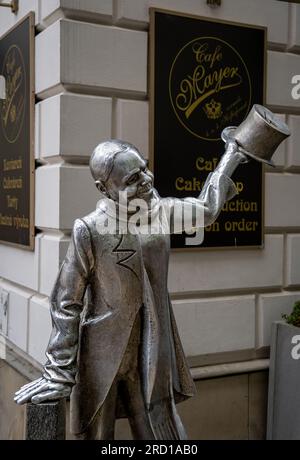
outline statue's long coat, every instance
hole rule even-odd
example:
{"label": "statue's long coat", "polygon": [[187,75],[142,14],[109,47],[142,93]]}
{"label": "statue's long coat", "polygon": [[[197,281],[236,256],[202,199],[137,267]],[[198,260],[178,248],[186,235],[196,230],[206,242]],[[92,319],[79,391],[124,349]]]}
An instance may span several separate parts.
{"label": "statue's long coat", "polygon": [[[70,246],[57,278],[51,297],[51,310],[53,329],[46,355],[48,360],[45,366],[45,377],[54,381],[75,383],[71,397],[72,431],[77,434],[85,431],[103,403],[120,366],[137,313],[141,312],[142,328],[140,360],[142,388],[150,422],[154,422],[156,406],[163,401],[181,400],[194,395],[194,385],[185,359],[174,318],[167,288],[169,245],[169,235],[113,234],[104,234],[99,230],[106,216],[106,208],[100,205],[95,211],[83,218],[75,221]],[[199,199],[180,200],[203,210],[205,226],[215,220],[226,199],[231,198],[235,192],[234,184],[227,176],[213,173],[209,178]],[[172,211],[176,199],[159,199],[160,206]]]}

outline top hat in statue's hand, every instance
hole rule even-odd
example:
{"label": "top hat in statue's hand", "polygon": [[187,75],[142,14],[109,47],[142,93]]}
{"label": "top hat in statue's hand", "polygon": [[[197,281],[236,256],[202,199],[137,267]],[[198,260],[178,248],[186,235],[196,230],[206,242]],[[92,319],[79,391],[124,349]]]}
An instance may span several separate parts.
{"label": "top hat in statue's hand", "polygon": [[274,164],[271,159],[276,150],[282,141],[286,139],[290,134],[288,126],[277,117],[268,109],[261,105],[255,104],[245,120],[238,127],[230,126],[223,130],[221,136],[223,141],[227,143],[232,139],[238,144],[240,152],[261,162],[274,166]]}

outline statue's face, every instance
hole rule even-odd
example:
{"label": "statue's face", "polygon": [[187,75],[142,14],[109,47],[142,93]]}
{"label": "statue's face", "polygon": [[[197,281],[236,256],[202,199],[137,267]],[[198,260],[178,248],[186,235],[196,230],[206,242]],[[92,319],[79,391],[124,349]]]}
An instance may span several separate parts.
{"label": "statue's face", "polygon": [[127,192],[127,199],[130,200],[137,198],[148,201],[152,198],[153,192],[153,174],[148,170],[146,162],[134,149],[127,150],[129,151],[119,153],[114,160],[114,165],[109,177],[105,185],[109,195],[113,200],[117,201],[119,197],[119,192]]}

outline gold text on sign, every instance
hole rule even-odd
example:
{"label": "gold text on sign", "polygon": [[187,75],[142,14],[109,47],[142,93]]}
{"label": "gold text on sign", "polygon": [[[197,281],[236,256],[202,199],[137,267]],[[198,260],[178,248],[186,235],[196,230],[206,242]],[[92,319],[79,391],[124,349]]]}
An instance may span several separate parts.
{"label": "gold text on sign", "polygon": [[206,99],[216,93],[238,86],[242,83],[242,78],[239,72],[239,66],[224,66],[212,71],[215,64],[221,62],[223,57],[220,45],[216,46],[213,52],[207,52],[209,47],[208,43],[195,43],[192,48],[195,55],[195,59],[198,64],[195,68],[192,74],[183,79],[180,84],[180,91],[176,98],[176,105],[179,110],[184,111],[187,120],[195,109]]}

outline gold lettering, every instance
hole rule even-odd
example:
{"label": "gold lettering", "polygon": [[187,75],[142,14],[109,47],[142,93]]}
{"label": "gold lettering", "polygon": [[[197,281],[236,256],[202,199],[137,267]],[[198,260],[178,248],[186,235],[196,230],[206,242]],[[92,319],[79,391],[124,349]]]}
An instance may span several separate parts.
{"label": "gold lettering", "polygon": [[241,182],[236,182],[236,186],[238,193],[242,192],[244,188],[244,184]]}
{"label": "gold lettering", "polygon": [[[225,67],[214,71],[210,74],[206,74],[206,68],[202,65],[198,65],[195,69],[193,75],[182,80],[180,86],[180,92],[176,98],[176,105],[178,109],[185,112],[186,119],[187,117],[188,119],[193,112],[202,102],[215,93],[238,86],[242,83],[242,79],[239,73],[239,67]],[[236,80],[232,83],[224,81],[230,79],[231,82],[236,76]]]}
{"label": "gold lettering", "polygon": [[258,222],[256,221],[247,221],[244,218],[239,221],[226,221],[225,224],[225,231],[230,232],[254,232],[256,231],[258,226]]}
{"label": "gold lettering", "polygon": [[12,217],[10,216],[8,216],[0,214],[0,225],[3,226],[12,226],[13,222]]}
{"label": "gold lettering", "polygon": [[192,191],[196,191],[200,192],[204,184],[204,182],[195,177],[191,178],[190,180],[186,180],[182,177],[178,177],[175,181],[175,186],[177,190],[182,191],[186,191],[190,192]]}
{"label": "gold lettering", "polygon": [[20,66],[15,69],[15,70],[13,75],[8,75],[6,82],[7,90],[7,99],[4,103],[3,107],[4,107],[3,117],[4,126],[6,127],[8,120],[10,112],[11,107],[18,90],[20,87],[22,83],[22,70]]}
{"label": "gold lettering", "polygon": [[197,43],[193,45],[193,51],[196,55],[196,61],[201,64],[203,62],[210,63],[210,68],[212,68],[216,62],[218,62],[222,60],[221,46],[220,45],[216,46],[216,47],[213,53],[206,53],[206,52],[208,48],[208,44],[207,43],[201,44]]}
{"label": "gold lettering", "polygon": [[23,165],[21,157],[18,158],[20,159],[14,160],[8,160],[4,159],[3,162],[3,171],[9,171],[21,169]]}
{"label": "gold lettering", "polygon": [[177,190],[181,191],[184,190],[184,185],[181,185],[184,183],[184,179],[182,177],[178,177],[176,180],[175,185]]}
{"label": "gold lettering", "polygon": [[22,217],[18,216],[15,216],[13,219],[13,225],[18,229],[26,228],[27,230],[29,227],[29,220],[27,217],[26,219],[24,215]]}
{"label": "gold lettering", "polygon": [[7,200],[7,207],[10,208],[14,208],[16,211],[18,208],[18,199],[17,197],[13,197],[9,195],[6,196]]}
{"label": "gold lettering", "polygon": [[218,222],[214,222],[214,223],[206,227],[205,226],[205,231],[208,232],[219,232],[220,230],[220,223]]}
{"label": "gold lettering", "polygon": [[4,177],[3,180],[3,189],[22,189],[23,187],[23,181],[21,177],[17,178]]}
{"label": "gold lettering", "polygon": [[234,200],[232,200],[225,203],[222,209],[222,212],[258,212],[258,203],[254,201]]}
{"label": "gold lettering", "polygon": [[216,167],[218,163],[219,159],[217,158],[212,158],[212,160],[206,160],[202,157],[201,156],[197,158],[196,162],[196,166],[197,170],[202,171],[209,171],[209,172],[213,171]]}

